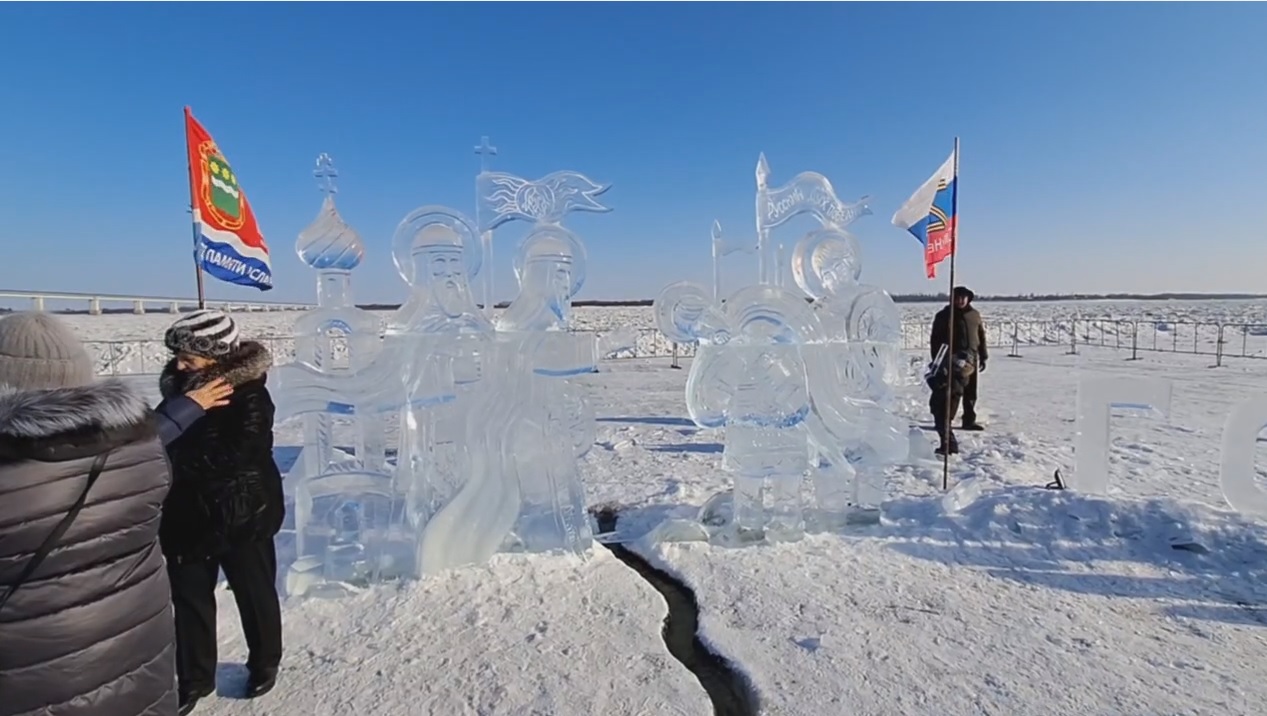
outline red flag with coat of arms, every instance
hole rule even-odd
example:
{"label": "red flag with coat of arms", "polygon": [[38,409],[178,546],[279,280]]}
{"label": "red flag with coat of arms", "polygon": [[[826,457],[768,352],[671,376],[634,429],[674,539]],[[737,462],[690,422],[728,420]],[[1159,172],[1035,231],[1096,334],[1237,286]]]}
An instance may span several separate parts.
{"label": "red flag with coat of arms", "polygon": [[217,279],[230,283],[268,290],[272,288],[272,274],[269,250],[260,231],[250,204],[231,166],[210,134],[193,116],[189,107],[184,109],[193,217],[197,230],[196,258],[200,269]]}

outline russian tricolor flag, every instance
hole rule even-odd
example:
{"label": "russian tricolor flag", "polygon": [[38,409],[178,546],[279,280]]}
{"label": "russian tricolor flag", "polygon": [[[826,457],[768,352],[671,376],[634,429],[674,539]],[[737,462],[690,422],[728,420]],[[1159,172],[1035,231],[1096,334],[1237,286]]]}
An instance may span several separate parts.
{"label": "russian tricolor flag", "polygon": [[936,277],[936,265],[954,253],[957,235],[956,228],[956,193],[957,189],[956,164],[956,149],[937,171],[919,188],[893,216],[892,222],[895,226],[907,230],[924,246],[927,277],[931,279]]}

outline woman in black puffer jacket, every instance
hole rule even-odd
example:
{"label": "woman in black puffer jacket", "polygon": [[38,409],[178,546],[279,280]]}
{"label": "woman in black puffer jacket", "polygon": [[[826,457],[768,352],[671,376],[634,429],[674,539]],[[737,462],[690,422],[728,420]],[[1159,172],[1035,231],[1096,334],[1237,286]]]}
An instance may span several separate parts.
{"label": "woman in black puffer jacket", "polygon": [[274,407],[265,383],[272,359],[266,347],[256,342],[239,340],[236,324],[224,312],[205,310],[192,313],[176,322],[165,334],[165,344],[175,355],[163,371],[159,385],[164,396],[175,395],[223,377],[234,389],[228,405],[204,417],[168,446],[175,483],[164,504],[160,538],[167,560],[176,618],[177,662],[181,714],[188,714],[200,699],[214,692],[217,660],[215,587],[219,570],[223,570],[237,604],[249,650],[247,698],[259,696],[273,688],[282,655],[281,615],[276,585],[276,556],[273,539],[283,523],[285,507],[280,473],[272,456]]}

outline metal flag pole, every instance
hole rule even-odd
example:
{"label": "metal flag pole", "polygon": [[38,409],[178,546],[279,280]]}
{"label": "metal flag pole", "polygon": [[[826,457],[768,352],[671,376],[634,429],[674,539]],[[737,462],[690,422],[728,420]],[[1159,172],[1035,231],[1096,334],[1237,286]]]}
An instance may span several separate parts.
{"label": "metal flag pole", "polygon": [[954,374],[954,344],[956,320],[956,305],[954,293],[957,246],[957,231],[958,217],[957,206],[959,150],[959,138],[955,136],[953,156],[953,178],[954,186],[952,197],[951,223],[950,227],[951,245],[949,273],[949,316],[947,362],[948,375],[943,428],[946,433],[940,436],[943,450],[943,490],[949,490],[949,437],[951,430]]}
{"label": "metal flag pole", "polygon": [[193,256],[195,267],[198,309],[205,309],[205,292],[203,272],[201,268],[201,235],[194,211],[196,204],[196,188],[191,160],[192,148],[189,142],[189,119],[191,115],[190,108],[186,106],[184,110],[185,122],[187,169],[190,191],[190,205],[189,210],[191,215],[192,231],[194,246]]}

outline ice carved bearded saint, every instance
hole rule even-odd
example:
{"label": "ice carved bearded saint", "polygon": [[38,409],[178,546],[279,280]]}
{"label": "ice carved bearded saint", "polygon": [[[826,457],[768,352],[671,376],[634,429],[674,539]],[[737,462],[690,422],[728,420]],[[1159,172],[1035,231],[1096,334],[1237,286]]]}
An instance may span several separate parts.
{"label": "ice carved bearded saint", "polygon": [[410,365],[405,390],[411,394],[425,388],[425,365],[412,365],[428,356],[442,356],[451,367],[457,400],[451,405],[424,407],[409,401],[402,418],[399,470],[408,494],[409,511],[415,527],[424,524],[455,494],[463,480],[459,451],[466,442],[465,412],[469,409],[471,393],[483,376],[482,366],[492,339],[493,327],[472,299],[468,278],[479,270],[481,257],[475,231],[466,218],[444,207],[423,207],[404,217],[393,239],[393,256],[400,274],[411,286],[410,297],[388,324],[388,338],[403,350],[402,361]]}
{"label": "ice carved bearded saint", "polygon": [[423,334],[486,333],[492,331],[492,325],[479,310],[472,297],[468,277],[479,269],[479,257],[471,251],[478,245],[473,239],[473,230],[459,217],[433,213],[429,215],[416,213],[414,222],[407,218],[398,232],[396,258],[402,273],[413,288],[409,299],[392,322],[392,327],[403,333]]}

